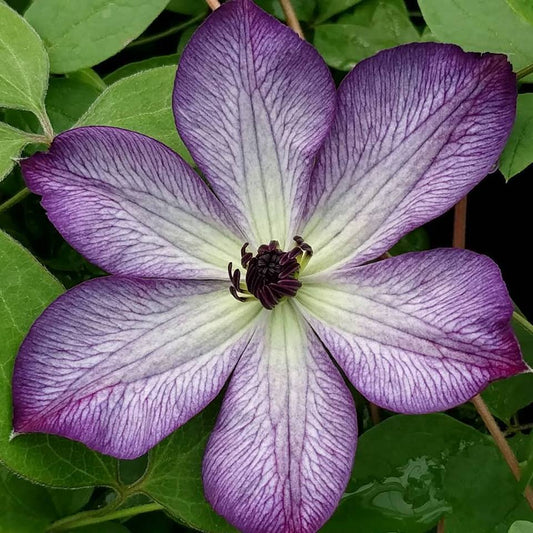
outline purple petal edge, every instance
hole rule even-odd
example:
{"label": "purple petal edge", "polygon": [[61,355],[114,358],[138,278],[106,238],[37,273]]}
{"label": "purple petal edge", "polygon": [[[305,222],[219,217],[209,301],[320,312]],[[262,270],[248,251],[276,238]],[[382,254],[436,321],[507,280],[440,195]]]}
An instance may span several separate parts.
{"label": "purple petal edge", "polygon": [[497,266],[488,258],[465,250],[440,249],[427,252],[410,253],[336,274],[321,282],[304,284],[297,297],[308,320],[356,388],[371,401],[390,410],[411,414],[445,410],[467,401],[480,392],[492,381],[529,370],[521,356],[520,349],[510,324],[513,307]]}
{"label": "purple petal edge", "polygon": [[129,459],[140,456],[201,410],[218,394],[252,335],[254,318],[261,308],[252,304],[244,306],[232,299],[224,282],[149,280],[108,277],[91,280],[68,291],[51,304],[33,325],[16,358],[13,381],[14,429],[16,433],[40,432],[58,435],[82,442],[94,450],[120,458]]}

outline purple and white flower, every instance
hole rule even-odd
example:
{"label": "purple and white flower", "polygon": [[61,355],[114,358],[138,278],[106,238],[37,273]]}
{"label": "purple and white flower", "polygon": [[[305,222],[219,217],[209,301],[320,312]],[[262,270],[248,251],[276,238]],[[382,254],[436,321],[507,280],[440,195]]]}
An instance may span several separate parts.
{"label": "purple and white flower", "polygon": [[19,351],[13,381],[15,432],[48,432],[77,440],[100,452],[125,459],[140,456],[206,406],[229,380],[219,417],[206,449],[203,471],[205,494],[215,510],[244,532],[315,532],[334,511],[346,486],[354,457],[358,429],[353,399],[340,371],[373,403],[402,413],[424,413],[447,409],[470,399],[491,381],[526,370],[509,324],[512,307],[498,268],[490,259],[465,250],[441,249],[373,262],[408,232],[448,210],[492,169],[514,124],[516,79],[504,55],[463,53],[457,46],[428,43],[408,45],[384,51],[358,64],[336,90],[327,66],[312,47],[248,0],[229,0],[198,29],[184,52],[177,73],[173,102],[177,129],[209,186],[171,149],[141,134],[109,127],[80,127],[57,136],[47,153],[36,154],[21,164],[29,188],[40,196],[50,219],[72,246],[111,275],[81,284],[57,299],[35,323]]}

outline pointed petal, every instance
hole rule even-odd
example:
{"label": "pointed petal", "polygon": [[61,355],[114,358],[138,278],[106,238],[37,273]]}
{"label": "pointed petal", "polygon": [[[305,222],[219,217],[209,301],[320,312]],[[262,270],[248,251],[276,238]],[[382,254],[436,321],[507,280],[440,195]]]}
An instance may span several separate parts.
{"label": "pointed petal", "polygon": [[184,52],[177,73],[174,96],[174,109],[178,130],[194,159],[222,201],[240,213],[239,221],[255,245],[277,239],[284,246],[284,239],[291,237],[302,207],[313,160],[331,124],[334,107],[335,89],[328,69],[316,50],[284,25],[258,8],[249,0],[230,0],[217,9],[195,33]]}
{"label": "pointed petal", "polygon": [[340,85],[336,120],[319,156],[306,209],[310,220],[299,233],[314,247],[315,256],[309,266],[309,274],[340,264],[361,264],[384,253],[404,234],[443,213],[458,201],[493,168],[511,130],[516,106],[516,78],[503,55],[465,53],[453,45],[418,43],[387,50],[358,64]]}
{"label": "pointed petal", "polygon": [[349,272],[319,283],[305,282],[297,296],[310,323],[357,389],[374,403],[391,410],[406,413],[423,413],[448,409],[468,400],[483,389],[490,381],[509,376],[527,369],[510,326],[510,320],[513,308],[498,268],[489,258],[462,250],[443,249],[427,252],[407,254],[366,266],[354,268]]}
{"label": "pointed petal", "polygon": [[65,293],[48,308],[35,323],[21,347],[15,366],[13,385],[14,407],[14,428],[17,433],[46,432],[78,440],[98,451],[121,458],[133,458],[142,454],[207,405],[221,389],[252,334],[254,318],[262,307],[253,303],[241,304],[231,297],[225,284],[217,282],[138,280],[109,277],[89,281]]}
{"label": "pointed petal", "polygon": [[353,399],[342,378],[325,352],[321,343],[290,304],[282,304],[268,314],[264,329],[259,331],[239,362],[232,378],[214,431],[208,444],[204,461],[204,485],[206,496],[215,509],[244,533],[315,532],[334,511],[345,488],[350,474],[356,443],[357,429]]}
{"label": "pointed petal", "polygon": [[39,153],[22,162],[22,169],[29,188],[35,193],[43,196],[42,201],[50,219],[68,242],[91,261],[110,273],[138,277],[227,279],[227,263],[240,256],[241,237],[221,204],[202,181],[180,157],[164,145],[146,136],[130,131],[107,127],[85,127],[68,131],[56,137],[48,153]]}

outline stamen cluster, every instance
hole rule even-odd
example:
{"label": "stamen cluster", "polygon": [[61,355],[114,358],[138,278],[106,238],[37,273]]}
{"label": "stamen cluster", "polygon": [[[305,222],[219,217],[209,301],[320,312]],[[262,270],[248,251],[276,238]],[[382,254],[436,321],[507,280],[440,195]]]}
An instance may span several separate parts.
{"label": "stamen cluster", "polygon": [[241,265],[246,270],[245,287],[241,286],[241,274],[239,269],[234,270],[231,261],[228,266],[228,272],[231,283],[230,292],[237,300],[244,302],[253,296],[258,299],[265,308],[271,310],[285,297],[293,297],[301,286],[298,276],[301,270],[304,258],[308,259],[312,254],[312,249],[300,236],[295,236],[296,247],[287,252],[280,249],[278,241],[273,240],[268,244],[263,244],[259,247],[255,256],[247,250],[249,243],[245,243],[241,250]]}

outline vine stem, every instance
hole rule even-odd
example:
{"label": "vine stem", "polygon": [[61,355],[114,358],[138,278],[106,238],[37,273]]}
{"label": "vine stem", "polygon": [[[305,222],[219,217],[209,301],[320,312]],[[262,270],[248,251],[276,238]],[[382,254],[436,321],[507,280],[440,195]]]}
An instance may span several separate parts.
{"label": "vine stem", "polygon": [[279,0],[280,4],[285,15],[286,21],[288,26],[292,28],[300,37],[300,38],[305,39],[305,37],[302,29],[290,0]]}
{"label": "vine stem", "polygon": [[532,73],[533,73],[533,64],[531,64],[516,72],[516,76],[517,80],[519,80],[523,78]]}
{"label": "vine stem", "polygon": [[6,211],[21,201],[28,196],[32,192],[28,188],[24,188],[13,196],[0,205],[0,214]]}
{"label": "vine stem", "polygon": [[381,418],[379,408],[377,405],[371,402],[368,402],[370,414],[371,419],[374,426],[379,424],[381,420]]}
{"label": "vine stem", "polygon": [[[482,397],[478,394],[472,400],[473,403],[490,433],[503,456],[516,480],[520,482],[521,474],[520,466],[517,459],[500,429],[496,421],[490,412]],[[529,484],[524,489],[524,496],[533,510],[533,490]]]}
{"label": "vine stem", "polygon": [[458,248],[465,248],[466,242],[466,228],[467,206],[467,197],[462,198],[456,205],[454,209],[454,217],[453,240],[453,247]]}
{"label": "vine stem", "polygon": [[113,520],[117,520],[127,518],[145,513],[162,510],[163,506],[158,503],[149,503],[109,512],[107,512],[108,507],[99,510],[91,511],[85,511],[57,521],[53,523],[47,528],[47,532],[53,532],[62,531],[105,522]]}
{"label": "vine stem", "polygon": [[437,525],[437,533],[445,533],[445,526],[444,517],[440,519]]}
{"label": "vine stem", "polygon": [[[517,459],[509,445],[505,437],[480,394],[472,398],[472,402],[480,416],[516,480],[519,481],[521,476],[520,466]],[[464,248],[466,239],[467,198],[465,197],[456,204],[454,212],[453,246],[457,248]],[[533,510],[533,491],[529,485],[524,489],[524,496]]]}
{"label": "vine stem", "polygon": [[217,0],[206,0],[207,5],[213,10],[214,10],[220,7],[221,3]]}

